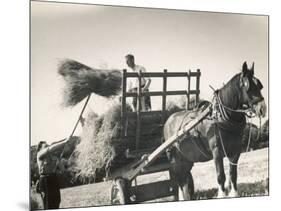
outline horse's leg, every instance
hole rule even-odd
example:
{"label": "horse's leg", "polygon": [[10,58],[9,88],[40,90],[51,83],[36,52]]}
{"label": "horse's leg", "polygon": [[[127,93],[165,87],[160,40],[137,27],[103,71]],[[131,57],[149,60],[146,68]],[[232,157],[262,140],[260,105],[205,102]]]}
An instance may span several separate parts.
{"label": "horse's leg", "polygon": [[179,199],[179,187],[177,177],[175,173],[175,170],[174,169],[170,169],[169,171],[170,179],[172,183],[172,187],[174,192],[173,199],[174,201],[178,201]]}
{"label": "horse's leg", "polygon": [[170,179],[171,179],[173,183],[174,193],[174,200],[177,201],[181,200],[185,200],[183,189],[184,183],[185,183],[184,181],[185,177],[184,179],[183,168],[182,170],[181,165],[176,164],[172,164],[172,168],[171,166],[169,173],[170,171]]}
{"label": "horse's leg", "polygon": [[182,157],[178,152],[174,152],[173,156],[170,157],[171,166],[170,169],[169,174],[170,172],[170,178],[174,184],[173,186],[175,189],[175,195],[174,199],[177,200],[188,200],[193,199],[194,191],[194,187],[193,180],[192,176],[190,172],[192,167],[193,167],[193,163],[191,162],[185,161],[184,162]]}
{"label": "horse's leg", "polygon": [[172,183],[172,187],[174,192],[174,196],[173,196],[175,201],[178,201],[179,199],[179,185],[178,172],[177,174],[179,167],[179,163],[178,159],[176,162],[176,152],[174,148],[173,148],[166,151],[167,157],[170,163],[170,167],[169,172],[170,179]]}
{"label": "horse's leg", "polygon": [[228,186],[229,192],[228,196],[231,197],[238,197],[237,182],[237,165],[234,165],[238,163],[238,158],[239,160],[240,153],[230,158],[229,158],[231,163],[229,165],[229,182]]}
{"label": "horse's leg", "polygon": [[193,178],[191,172],[190,172],[193,166],[193,163],[182,159],[181,164],[177,170],[177,176],[179,187],[179,200],[192,200],[194,196],[194,187]]}
{"label": "horse's leg", "polygon": [[192,175],[190,171],[188,172],[187,172],[186,176],[186,180],[182,187],[184,200],[190,200],[194,199],[194,184]]}
{"label": "horse's leg", "polygon": [[223,161],[223,156],[222,156],[220,151],[219,146],[216,141],[217,141],[215,137],[214,137],[212,141],[214,143],[215,143],[212,147],[213,160],[214,160],[216,171],[217,177],[217,181],[219,186],[218,189],[218,193],[217,197],[220,198],[225,197],[226,195],[224,183],[225,184],[226,177],[225,176]]}

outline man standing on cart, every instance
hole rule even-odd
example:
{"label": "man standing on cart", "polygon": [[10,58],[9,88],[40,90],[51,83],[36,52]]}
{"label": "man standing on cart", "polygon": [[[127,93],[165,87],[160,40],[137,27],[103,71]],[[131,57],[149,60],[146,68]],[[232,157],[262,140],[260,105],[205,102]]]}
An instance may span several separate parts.
{"label": "man standing on cart", "polygon": [[[141,72],[146,72],[146,69],[142,66],[135,64],[135,60],[133,55],[131,54],[125,55],[126,63],[131,71],[134,72],[138,73]],[[151,101],[150,96],[143,96],[142,98],[141,96],[141,101],[140,106],[141,104],[140,110],[143,111],[150,111],[151,109]],[[138,78],[131,78],[133,79],[129,81],[128,87],[128,91],[131,92],[137,93],[138,92],[139,84]],[[151,79],[148,77],[144,78],[143,76],[141,79],[141,92],[147,92],[149,91],[149,87],[151,83]],[[133,102],[132,102],[134,110],[135,111],[137,111],[137,97],[133,97]]]}

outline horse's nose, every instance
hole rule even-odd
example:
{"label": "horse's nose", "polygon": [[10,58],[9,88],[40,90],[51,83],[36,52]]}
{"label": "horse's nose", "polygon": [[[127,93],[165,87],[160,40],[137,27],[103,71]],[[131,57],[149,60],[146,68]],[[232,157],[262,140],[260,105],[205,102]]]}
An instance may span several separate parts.
{"label": "horse's nose", "polygon": [[265,117],[267,109],[266,105],[264,101],[264,99],[261,103],[259,114],[260,117]]}
{"label": "horse's nose", "polygon": [[255,112],[258,116],[263,118],[264,116],[265,118],[266,112],[266,105],[263,99],[262,101],[261,101],[254,105],[254,108]]}

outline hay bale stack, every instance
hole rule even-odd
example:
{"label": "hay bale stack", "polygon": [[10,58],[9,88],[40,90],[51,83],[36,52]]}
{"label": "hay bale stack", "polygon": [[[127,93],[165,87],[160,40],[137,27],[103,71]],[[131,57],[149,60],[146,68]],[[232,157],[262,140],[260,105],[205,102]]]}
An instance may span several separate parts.
{"label": "hay bale stack", "polygon": [[111,97],[116,95],[120,92],[121,88],[122,75],[120,70],[113,70],[97,69],[89,67],[83,64],[71,59],[66,59],[59,63],[58,68],[58,72],[63,78],[65,82],[65,86],[63,96],[63,105],[67,107],[68,106],[73,106],[80,102],[91,93],[94,93],[104,97]]}

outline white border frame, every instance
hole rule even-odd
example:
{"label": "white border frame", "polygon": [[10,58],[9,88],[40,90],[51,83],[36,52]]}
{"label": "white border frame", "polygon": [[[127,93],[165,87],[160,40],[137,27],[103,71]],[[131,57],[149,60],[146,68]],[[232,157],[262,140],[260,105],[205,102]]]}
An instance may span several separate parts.
{"label": "white border frame", "polygon": [[[20,0],[5,1],[1,5],[1,25],[2,29],[0,42],[1,50],[1,86],[2,94],[1,111],[2,145],[1,160],[2,172],[0,177],[2,198],[0,206],[2,210],[27,210],[29,198],[29,174],[28,176],[29,162],[28,158],[29,150],[29,75],[29,2]],[[270,104],[270,197],[260,197],[232,199],[195,201],[189,202],[178,202],[124,206],[100,207],[77,209],[65,209],[70,211],[83,210],[129,210],[133,209],[137,210],[154,209],[174,210],[178,209],[199,210],[222,210],[233,211],[250,209],[253,210],[265,210],[276,207],[280,207],[279,199],[280,175],[279,165],[280,155],[279,157],[280,141],[278,135],[278,121],[280,113],[279,86],[277,87],[280,69],[279,65],[280,27],[280,8],[278,1],[268,0],[211,0],[164,0],[160,1],[154,0],[75,0],[67,0],[66,2],[130,6],[208,11],[217,12],[226,12],[270,15],[270,65],[269,86],[270,94],[269,98]]]}

